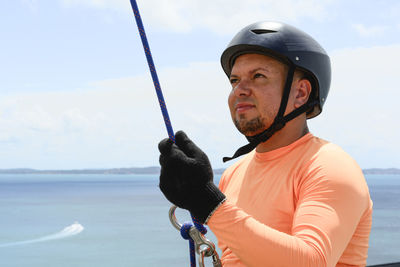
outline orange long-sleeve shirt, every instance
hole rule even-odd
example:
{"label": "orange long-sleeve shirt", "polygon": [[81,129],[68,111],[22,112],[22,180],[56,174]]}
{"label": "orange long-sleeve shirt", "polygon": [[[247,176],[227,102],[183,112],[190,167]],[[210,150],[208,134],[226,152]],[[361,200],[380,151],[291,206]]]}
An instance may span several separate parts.
{"label": "orange long-sleeve shirt", "polygon": [[367,185],[361,170],[352,158],[336,145],[308,134],[288,146],[264,153],[252,152],[226,170],[221,178],[219,186],[227,197],[227,201],[222,204],[209,219],[208,225],[217,237],[222,253],[222,262],[224,267],[252,266],[256,267],[277,266],[315,267],[332,266],[366,266],[369,236],[372,220],[372,203]]}

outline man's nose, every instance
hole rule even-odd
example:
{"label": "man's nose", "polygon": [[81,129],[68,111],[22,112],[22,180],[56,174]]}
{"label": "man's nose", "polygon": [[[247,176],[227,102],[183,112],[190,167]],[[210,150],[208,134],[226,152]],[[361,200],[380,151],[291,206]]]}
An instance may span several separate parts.
{"label": "man's nose", "polygon": [[251,95],[251,91],[252,92],[250,84],[245,80],[241,80],[241,81],[237,83],[235,87],[233,88],[235,96],[239,97],[242,96],[247,96]]}

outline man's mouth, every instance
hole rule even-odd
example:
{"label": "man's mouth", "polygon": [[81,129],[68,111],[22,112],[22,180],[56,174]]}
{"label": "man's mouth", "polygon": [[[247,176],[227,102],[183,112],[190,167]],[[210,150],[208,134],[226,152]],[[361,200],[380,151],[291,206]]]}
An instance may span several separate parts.
{"label": "man's mouth", "polygon": [[239,113],[243,113],[255,107],[256,106],[250,103],[239,103],[235,105],[235,109],[236,113],[241,114]]}

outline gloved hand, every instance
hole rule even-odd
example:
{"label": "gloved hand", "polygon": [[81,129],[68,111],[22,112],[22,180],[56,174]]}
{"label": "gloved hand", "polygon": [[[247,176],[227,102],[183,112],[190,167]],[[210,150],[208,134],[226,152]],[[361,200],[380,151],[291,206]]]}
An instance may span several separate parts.
{"label": "gloved hand", "polygon": [[207,155],[192,142],[183,131],[178,131],[175,136],[175,145],[169,138],[162,140],[159,144],[159,150],[161,154],[159,159],[161,167],[160,180],[160,188],[167,199],[178,207],[189,210],[194,217],[203,224],[207,218],[214,209],[225,199],[225,195],[217,188],[213,182],[213,172]]}

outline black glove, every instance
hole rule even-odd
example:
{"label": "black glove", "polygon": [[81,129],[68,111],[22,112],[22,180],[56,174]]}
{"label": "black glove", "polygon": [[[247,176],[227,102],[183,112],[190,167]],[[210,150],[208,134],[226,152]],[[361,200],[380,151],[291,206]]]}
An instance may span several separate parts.
{"label": "black glove", "polygon": [[167,199],[178,207],[189,210],[194,217],[203,224],[207,218],[214,209],[225,199],[225,195],[217,188],[213,182],[213,172],[207,155],[192,142],[183,131],[178,131],[175,136],[175,144],[169,139],[162,140],[159,144],[161,172],[160,175],[160,188]]}

